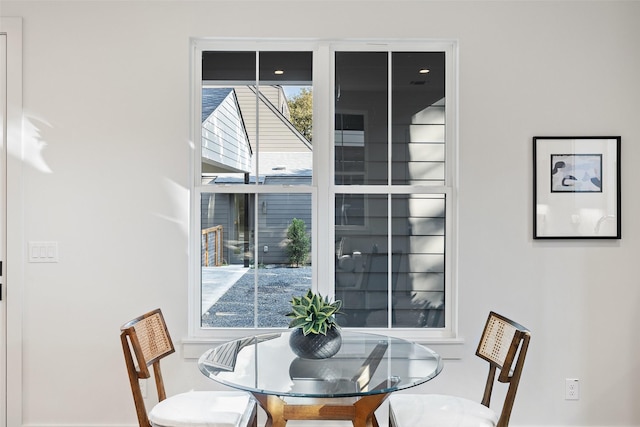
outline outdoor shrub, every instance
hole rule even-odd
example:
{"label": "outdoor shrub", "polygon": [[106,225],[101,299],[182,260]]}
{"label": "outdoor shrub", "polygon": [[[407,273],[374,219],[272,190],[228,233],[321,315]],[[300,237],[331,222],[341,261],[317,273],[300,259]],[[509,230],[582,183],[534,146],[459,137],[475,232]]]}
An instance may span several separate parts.
{"label": "outdoor shrub", "polygon": [[287,240],[286,250],[291,264],[297,267],[304,265],[309,255],[310,249],[310,238],[306,231],[306,223],[301,219],[293,218],[287,230]]}

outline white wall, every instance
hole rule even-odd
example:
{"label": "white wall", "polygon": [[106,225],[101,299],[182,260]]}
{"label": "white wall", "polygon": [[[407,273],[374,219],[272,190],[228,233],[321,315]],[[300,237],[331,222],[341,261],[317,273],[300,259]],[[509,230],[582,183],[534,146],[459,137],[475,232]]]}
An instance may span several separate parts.
{"label": "white wall", "polygon": [[[187,200],[189,145],[189,36],[353,38],[457,38],[460,50],[460,165],[459,272],[460,332],[466,340],[462,360],[448,362],[443,373],[420,391],[454,392],[478,399],[485,367],[473,354],[482,322],[490,309],[515,318],[534,331],[529,355],[512,419],[512,425],[615,426],[640,425],[637,328],[640,297],[636,264],[640,246],[638,183],[634,159],[640,159],[640,25],[640,2],[596,1],[541,2],[515,1],[284,1],[166,1],[114,2],[1,0],[1,16],[23,16],[24,102],[27,159],[24,164],[24,240],[58,240],[61,260],[56,264],[23,264],[25,279],[23,290],[23,421],[26,426],[116,425],[133,424],[135,417],[118,340],[118,325],[150,308],[163,307],[175,340],[187,336]],[[622,135],[623,240],[617,241],[534,242],[531,237],[532,137],[538,135]],[[211,386],[191,362],[175,356],[164,369],[170,392]],[[564,401],[564,378],[581,379],[581,400]]]}

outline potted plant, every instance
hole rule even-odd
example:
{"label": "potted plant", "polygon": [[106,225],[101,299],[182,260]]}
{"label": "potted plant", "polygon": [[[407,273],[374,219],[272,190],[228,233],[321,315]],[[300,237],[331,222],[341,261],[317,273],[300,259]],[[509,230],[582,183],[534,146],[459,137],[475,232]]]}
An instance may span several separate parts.
{"label": "potted plant", "polygon": [[328,298],[314,292],[310,289],[302,296],[292,298],[291,303],[292,311],[285,316],[292,318],[289,324],[289,328],[293,328],[290,338],[290,344],[292,349],[299,357],[311,359],[318,359],[331,357],[339,350],[342,342],[339,327],[334,316],[339,313],[342,303],[339,299],[332,302]]}

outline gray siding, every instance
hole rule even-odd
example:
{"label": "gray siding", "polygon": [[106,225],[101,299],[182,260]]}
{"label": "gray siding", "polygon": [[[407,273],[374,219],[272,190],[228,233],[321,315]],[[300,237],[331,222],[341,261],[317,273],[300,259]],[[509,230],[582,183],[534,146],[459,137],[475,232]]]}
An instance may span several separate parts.
{"label": "gray siding", "polygon": [[[393,219],[392,224],[392,285],[393,297],[392,324],[396,327],[444,327],[444,244],[444,199],[410,195],[406,196],[394,196],[392,206]],[[387,327],[387,288],[388,272],[386,197],[368,197],[369,221],[363,229],[338,230],[336,234],[338,239],[336,274],[336,290],[338,297],[344,301],[343,311],[347,313],[344,324],[350,326]]]}
{"label": "gray siding", "polygon": [[[307,232],[311,237],[311,194],[266,194],[259,196],[258,224],[259,230],[257,242],[258,248],[258,264],[271,264],[288,265],[289,261],[286,251],[286,232],[292,218],[303,219],[307,227]],[[233,200],[234,194],[203,194],[201,202],[201,213],[202,229],[220,225],[224,226],[224,259],[227,264],[240,263],[244,261],[243,255],[244,243],[236,240],[236,226],[232,209],[234,205]],[[251,216],[253,212],[253,196],[251,196],[249,210]],[[250,247],[249,259],[253,259],[253,242]],[[268,251],[264,252],[264,246],[268,246]],[[250,235],[254,235],[254,231],[250,229]]]}
{"label": "gray siding", "polygon": [[[306,225],[307,232],[310,237],[312,232],[311,225],[311,208],[312,198],[310,194],[266,194],[260,196],[259,223],[259,249],[263,264],[289,264],[288,256],[286,252],[286,232],[292,218],[297,218],[303,220]],[[265,244],[269,248],[267,253],[263,251]],[[262,202],[266,204],[263,208]]]}

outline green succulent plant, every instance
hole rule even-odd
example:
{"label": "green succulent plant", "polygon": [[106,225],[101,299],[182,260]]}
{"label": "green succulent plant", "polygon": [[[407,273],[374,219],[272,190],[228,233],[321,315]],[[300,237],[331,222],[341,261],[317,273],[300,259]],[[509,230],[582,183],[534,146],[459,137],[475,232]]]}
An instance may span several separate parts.
{"label": "green succulent plant", "polygon": [[339,299],[331,303],[328,297],[322,297],[322,295],[313,293],[310,288],[304,296],[296,297],[292,297],[291,303],[292,311],[285,316],[292,318],[288,328],[301,328],[304,335],[313,334],[321,334],[325,335],[330,328],[340,328],[336,322],[335,315],[340,313],[342,303]]}

